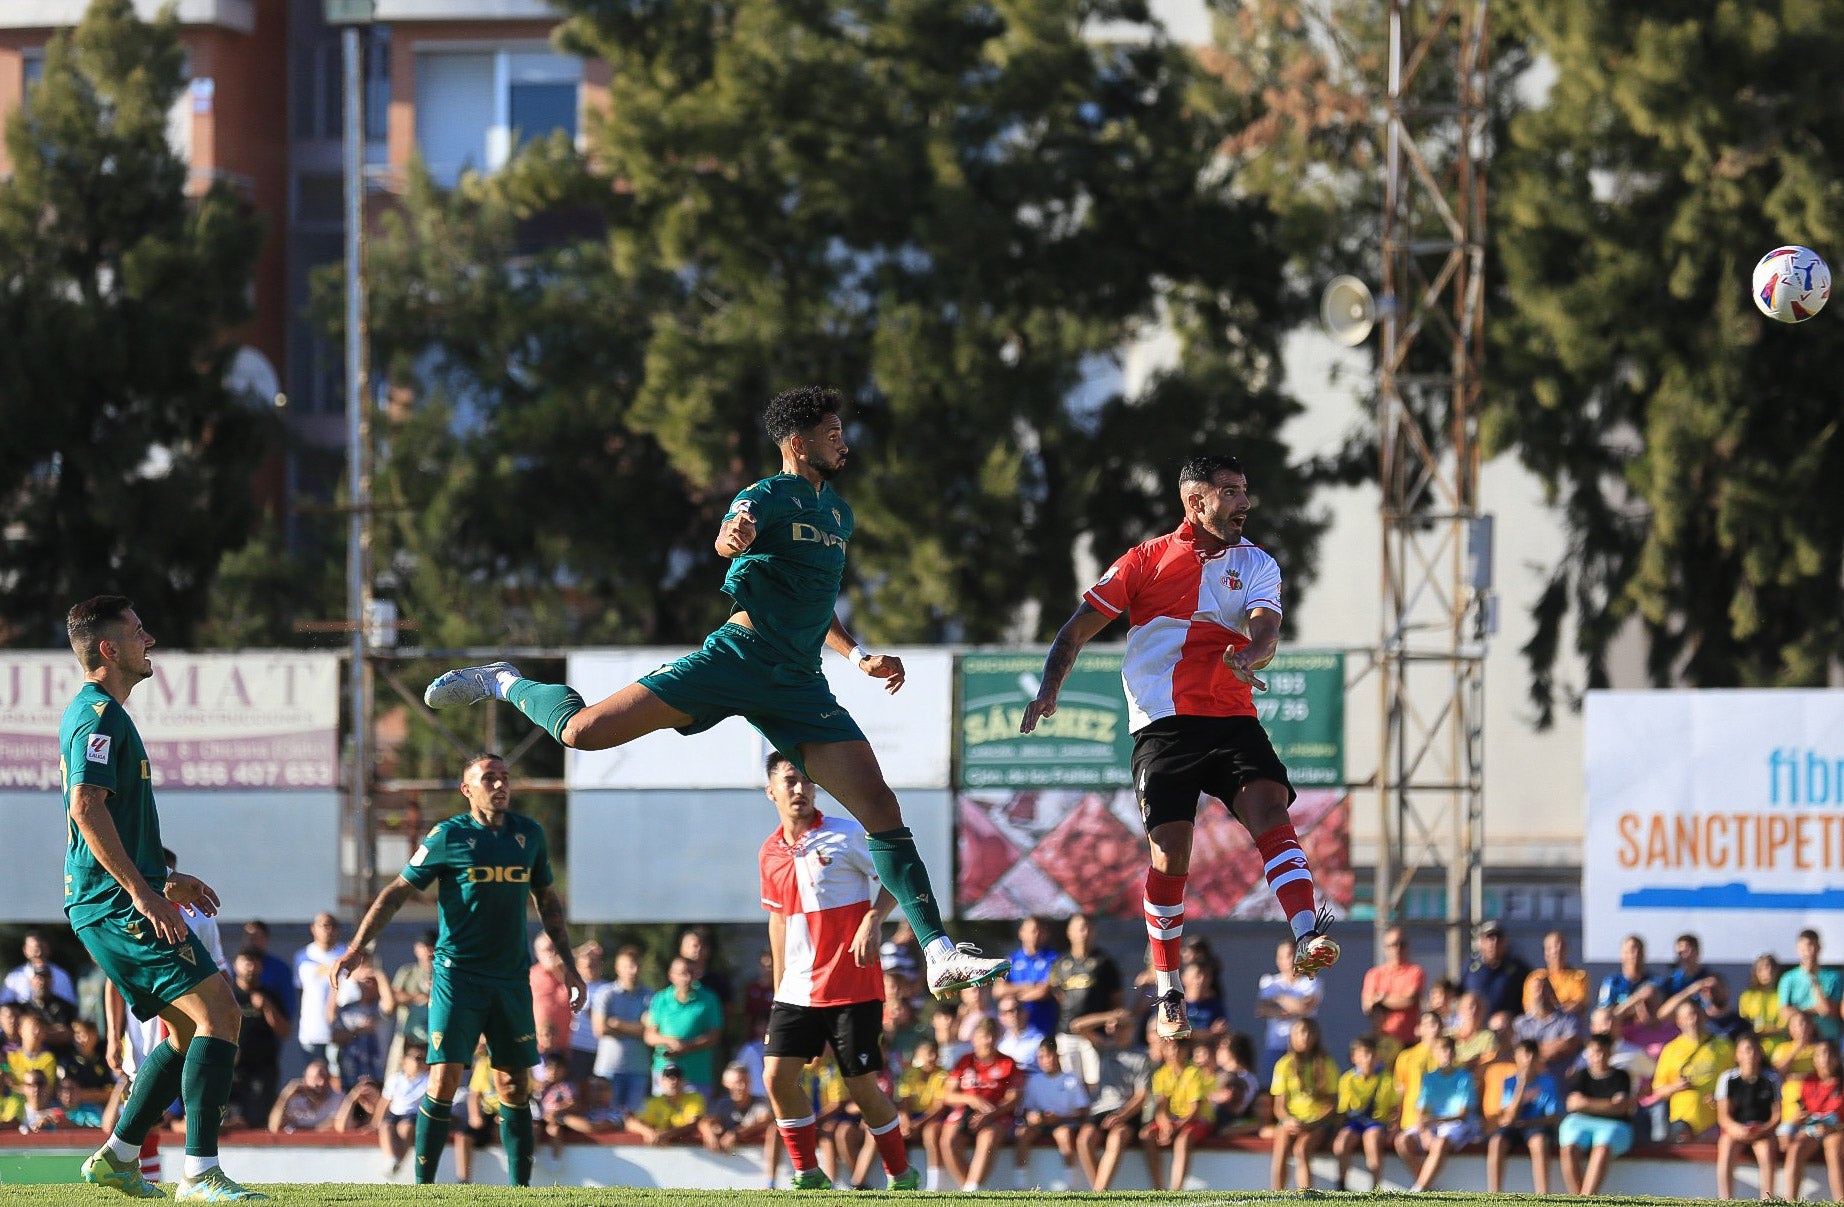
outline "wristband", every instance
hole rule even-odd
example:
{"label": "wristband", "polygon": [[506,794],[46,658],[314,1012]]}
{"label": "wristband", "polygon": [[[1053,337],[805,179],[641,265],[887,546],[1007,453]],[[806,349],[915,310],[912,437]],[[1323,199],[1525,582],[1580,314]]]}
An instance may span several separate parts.
{"label": "wristband", "polygon": [[854,645],[849,655],[854,664],[858,664],[872,656],[870,652],[866,650],[860,645]]}

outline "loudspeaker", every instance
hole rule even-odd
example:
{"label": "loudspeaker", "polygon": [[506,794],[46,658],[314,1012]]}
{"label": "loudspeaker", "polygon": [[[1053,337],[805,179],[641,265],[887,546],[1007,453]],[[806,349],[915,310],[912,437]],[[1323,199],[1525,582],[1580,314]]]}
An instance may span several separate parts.
{"label": "loudspeaker", "polygon": [[1329,282],[1323,292],[1321,302],[1321,321],[1328,335],[1345,346],[1356,346],[1365,340],[1375,325],[1377,310],[1371,291],[1360,278],[1342,274]]}

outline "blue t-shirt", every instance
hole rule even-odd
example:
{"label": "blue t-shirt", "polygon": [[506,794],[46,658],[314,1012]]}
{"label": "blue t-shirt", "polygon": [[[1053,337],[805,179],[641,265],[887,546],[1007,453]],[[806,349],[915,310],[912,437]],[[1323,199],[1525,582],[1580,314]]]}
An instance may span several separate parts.
{"label": "blue t-shirt", "polygon": [[[1048,982],[1050,970],[1059,958],[1059,952],[1043,949],[1028,955],[1021,947],[1010,955],[1011,969],[1005,978],[1014,984],[1042,984]],[[1057,1031],[1059,1005],[1054,995],[1049,995],[1042,999],[1023,1003],[1028,1024],[1046,1035],[1054,1035]]]}
{"label": "blue t-shirt", "polygon": [[[1551,1074],[1544,1072],[1537,1072],[1532,1079],[1533,1095],[1519,1107],[1516,1118],[1520,1120],[1560,1116],[1563,1112],[1562,1100],[1558,1084]],[[1512,1104],[1516,1099],[1520,1091],[1519,1077],[1515,1074],[1505,1080],[1502,1097],[1498,1106],[1500,1110]]]}
{"label": "blue t-shirt", "polygon": [[1656,985],[1657,979],[1649,974],[1643,974],[1637,978],[1629,978],[1624,973],[1617,971],[1602,979],[1595,1002],[1596,1007],[1616,1007],[1648,985]]}
{"label": "blue t-shirt", "polygon": [[1419,1090],[1418,1105],[1424,1119],[1445,1118],[1462,1115],[1470,1115],[1477,1102],[1477,1089],[1471,1070],[1456,1065],[1451,1069],[1432,1068],[1423,1074]]}
{"label": "blue t-shirt", "polygon": [[1504,1013],[1514,1015],[1523,1011],[1523,987],[1530,971],[1523,961],[1513,956],[1506,956],[1495,969],[1477,958],[1470,964],[1462,979],[1463,992],[1475,993],[1484,1001],[1488,1014]]}

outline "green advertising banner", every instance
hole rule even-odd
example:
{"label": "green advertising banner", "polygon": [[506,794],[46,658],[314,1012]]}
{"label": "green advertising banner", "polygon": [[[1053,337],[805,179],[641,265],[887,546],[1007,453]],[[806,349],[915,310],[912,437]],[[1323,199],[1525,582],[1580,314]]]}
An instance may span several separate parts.
{"label": "green advertising banner", "polygon": [[[960,784],[961,788],[1127,787],[1130,783],[1131,734],[1120,674],[1122,655],[1117,651],[1084,651],[1065,683],[1056,715],[1044,720],[1032,736],[1018,733],[1024,709],[1038,691],[1045,650],[1024,652],[964,654],[959,660]],[[1257,711],[1296,787],[1343,785],[1343,654],[1324,651],[1291,651],[1279,653],[1263,673],[1269,690],[1255,694]]]}

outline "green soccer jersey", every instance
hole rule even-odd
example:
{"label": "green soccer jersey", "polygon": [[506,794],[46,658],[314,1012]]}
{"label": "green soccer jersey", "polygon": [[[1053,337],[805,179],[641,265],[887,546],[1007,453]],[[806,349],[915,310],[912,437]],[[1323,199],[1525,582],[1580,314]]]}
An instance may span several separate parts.
{"label": "green soccer jersey", "polygon": [[[61,766],[67,819],[75,785],[87,784],[108,790],[108,808],[124,849],[155,892],[165,888],[166,867],[148,757],[138,731],[125,709],[97,684],[87,681],[64,712],[60,727]],[[92,922],[132,905],[128,893],[99,862],[74,823],[67,821],[64,909],[73,926]]]}
{"label": "green soccer jersey", "polygon": [[402,871],[403,878],[421,890],[438,881],[439,934],[434,957],[435,967],[487,979],[526,981],[531,963],[527,938],[526,897],[554,882],[543,828],[529,817],[509,812],[499,829],[484,826],[465,813],[436,824]]}
{"label": "green soccer jersey", "polygon": [[738,494],[725,518],[734,516],[748,502],[757,534],[748,551],[732,559],[723,589],[750,618],[756,631],[775,652],[808,669],[817,670],[841,586],[847,548],[854,531],[853,511],[827,482],[816,489],[801,476],[783,473],[761,480]]}

